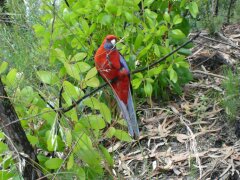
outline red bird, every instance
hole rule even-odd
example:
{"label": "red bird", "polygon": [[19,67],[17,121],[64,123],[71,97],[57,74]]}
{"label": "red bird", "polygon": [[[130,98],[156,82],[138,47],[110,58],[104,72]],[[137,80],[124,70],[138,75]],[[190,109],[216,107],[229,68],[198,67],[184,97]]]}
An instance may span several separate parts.
{"label": "red bird", "polygon": [[135,138],[139,138],[139,130],[133,103],[131,91],[130,72],[126,62],[123,57],[116,48],[117,37],[113,35],[108,35],[106,37],[97,51],[94,58],[95,60],[95,64],[96,68],[104,80],[109,83],[113,91],[116,100],[122,112],[124,118],[127,122],[130,135]]}

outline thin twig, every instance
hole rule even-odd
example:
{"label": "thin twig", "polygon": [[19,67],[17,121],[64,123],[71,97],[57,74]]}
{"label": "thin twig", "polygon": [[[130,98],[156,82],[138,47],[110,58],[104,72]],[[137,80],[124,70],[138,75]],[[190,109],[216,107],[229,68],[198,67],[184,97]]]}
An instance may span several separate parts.
{"label": "thin twig", "polygon": [[198,44],[205,47],[210,48],[217,51],[222,52],[222,53],[227,54],[231,56],[233,54],[229,53],[228,53],[220,49],[216,48],[212,46],[210,46],[206,44],[200,43],[202,42],[194,41],[194,43]]}
{"label": "thin twig", "polygon": [[192,73],[196,73],[205,74],[206,75],[215,77],[223,79],[227,79],[228,78],[220,75],[207,72],[198,70],[194,70],[193,72],[192,70]]}
{"label": "thin twig", "polygon": [[199,35],[201,37],[208,40],[216,42],[223,44],[228,45],[236,49],[240,50],[240,48],[236,46],[229,43],[224,42],[214,39],[210,38],[205,36]]}
{"label": "thin twig", "polygon": [[197,147],[197,142],[195,138],[195,136],[192,131],[191,129],[185,121],[188,119],[186,119],[181,115],[179,116],[180,118],[181,123],[183,123],[187,129],[191,137],[191,139],[189,141],[190,146],[190,150],[193,151],[194,154],[196,158],[196,162],[198,165],[200,177],[201,180],[202,177],[202,170],[203,170],[200,157],[199,158],[199,153]]}
{"label": "thin twig", "polygon": [[69,7],[70,7],[69,4],[67,0],[64,0],[65,4]]}
{"label": "thin twig", "polygon": [[52,109],[56,112],[58,111],[54,108],[55,107],[51,105],[39,92],[38,94],[43,101]]}
{"label": "thin twig", "polygon": [[59,94],[59,107],[61,110],[62,106],[62,99],[63,87],[61,87]]}

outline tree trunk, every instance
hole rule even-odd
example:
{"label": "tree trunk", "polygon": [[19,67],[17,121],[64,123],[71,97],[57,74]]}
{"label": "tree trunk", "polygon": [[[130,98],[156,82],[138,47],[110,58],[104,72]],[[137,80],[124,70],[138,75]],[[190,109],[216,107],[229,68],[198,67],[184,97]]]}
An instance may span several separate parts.
{"label": "tree trunk", "polygon": [[3,11],[0,11],[1,15],[0,13],[0,23],[4,23],[9,26],[11,25],[11,24],[10,20],[11,21],[10,17],[8,13],[8,11],[5,5],[6,1],[7,0],[0,0],[0,9]]}
{"label": "tree trunk", "polygon": [[218,14],[218,10],[219,0],[212,0],[212,14],[213,16],[217,16]]}
{"label": "tree trunk", "polygon": [[[41,171],[37,168],[36,164],[38,163],[34,150],[27,138],[25,133],[19,121],[17,121],[18,117],[13,106],[12,106],[11,102],[8,97],[1,79],[0,80],[0,125],[2,130],[7,137],[6,139],[10,150],[17,154],[18,158],[17,159],[23,168],[18,170],[22,173],[23,178],[29,180],[34,180],[42,176]],[[24,164],[23,162],[25,162],[25,166]]]}

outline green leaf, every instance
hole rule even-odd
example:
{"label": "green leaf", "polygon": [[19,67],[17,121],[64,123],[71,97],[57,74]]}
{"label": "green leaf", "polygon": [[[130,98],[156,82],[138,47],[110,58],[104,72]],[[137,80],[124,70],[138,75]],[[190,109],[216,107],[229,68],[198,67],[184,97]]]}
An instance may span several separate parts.
{"label": "green leaf", "polygon": [[94,109],[100,110],[101,102],[97,99],[94,97],[90,97],[92,98],[89,98],[83,101],[83,105],[87,106]]}
{"label": "green leaf", "polygon": [[[157,17],[158,16],[157,13],[154,12],[148,9],[145,9],[145,10],[144,14],[147,15],[148,18],[153,19],[155,20]],[[150,19],[150,21],[151,21],[151,20]],[[154,25],[153,24],[153,26],[154,26]]]}
{"label": "green leaf", "polygon": [[188,0],[181,0],[180,8],[184,7],[187,1]]}
{"label": "green leaf", "polygon": [[97,71],[96,67],[94,67],[88,71],[85,77],[85,81],[86,81],[94,77],[95,75],[96,77]]}
{"label": "green leaf", "polygon": [[110,166],[113,166],[114,162],[113,159],[107,149],[101,145],[99,145],[100,148],[103,154],[105,159]]}
{"label": "green leaf", "polygon": [[136,78],[132,80],[132,85],[134,90],[135,89],[139,88],[140,84],[141,86],[142,80],[143,79],[137,78]]}
{"label": "green leaf", "polygon": [[169,77],[170,75],[170,80],[174,82],[175,84],[177,82],[178,78],[176,71],[170,66],[168,69]]}
{"label": "green leaf", "polygon": [[150,6],[154,1],[155,0],[146,0],[142,1],[144,2],[144,7]]}
{"label": "green leaf", "polygon": [[142,43],[143,35],[140,33],[138,33],[138,34],[135,41],[134,46],[135,51],[137,51],[139,47],[140,47]]}
{"label": "green leaf", "polygon": [[0,174],[1,180],[8,180],[13,178],[14,174],[13,173],[8,171],[9,170],[0,170]]}
{"label": "green leaf", "polygon": [[67,112],[66,111],[66,115],[71,118],[71,120],[75,121],[73,122],[78,122],[78,115],[76,109],[75,108],[71,110]]}
{"label": "green leaf", "polygon": [[155,81],[151,78],[146,78],[145,80],[150,83],[153,83]]}
{"label": "green leaf", "polygon": [[49,158],[42,154],[38,154],[37,156],[37,160],[38,159],[40,163],[45,162],[49,159]]}
{"label": "green leaf", "polygon": [[112,16],[104,13],[100,13],[97,18],[97,19],[102,25],[106,25],[111,23],[112,19]]}
{"label": "green leaf", "polygon": [[56,116],[57,116],[56,112],[54,111],[50,108],[45,108],[41,110],[41,117],[45,120],[46,120],[49,125],[52,126],[55,121]]}
{"label": "green leaf", "polygon": [[68,147],[71,147],[72,143],[72,135],[70,130],[68,129],[66,129],[65,132],[66,139],[66,143]]}
{"label": "green leaf", "polygon": [[30,142],[32,146],[34,146],[39,143],[38,137],[30,135],[29,133],[27,136],[27,137]]}
{"label": "green leaf", "polygon": [[4,63],[3,61],[0,67],[0,74],[1,74],[7,69],[8,65],[8,63],[4,61]]}
{"label": "green leaf", "polygon": [[56,114],[55,118],[55,122],[54,122],[50,131],[50,132],[48,131],[46,135],[47,137],[47,147],[49,151],[56,151],[57,147],[58,147],[57,134],[57,129],[56,131],[57,125],[57,121],[58,115]]}
{"label": "green leaf", "polygon": [[144,90],[146,94],[146,95],[150,97],[152,93],[153,89],[152,88],[152,84],[151,83],[147,81],[144,86]]}
{"label": "green leaf", "polygon": [[48,160],[44,163],[46,167],[46,168],[51,169],[56,169],[60,168],[62,163],[63,163],[63,160],[58,158],[53,158]]}
{"label": "green leaf", "polygon": [[64,67],[65,67],[68,74],[69,75],[74,78],[80,81],[80,72],[76,65],[74,64],[72,64],[64,63]]}
{"label": "green leaf", "polygon": [[58,145],[57,142],[57,134],[54,134],[50,132],[49,134],[48,132],[47,147],[48,151],[50,151],[51,152],[56,150]]}
{"label": "green leaf", "polygon": [[115,134],[116,130],[114,127],[110,127],[110,129],[109,127],[106,133],[106,137],[111,138],[113,138],[111,137]]}
{"label": "green leaf", "polygon": [[118,12],[118,9],[121,9],[117,7],[115,2],[112,0],[108,0],[106,4],[105,5],[105,9],[107,12],[116,16],[117,16],[121,15],[119,13],[121,12]]}
{"label": "green leaf", "polygon": [[136,73],[135,76],[141,79],[143,78],[143,74],[140,72],[138,73]]}
{"label": "green leaf", "polygon": [[71,60],[71,62],[77,62],[83,60],[87,55],[87,53],[81,52],[82,53],[77,53],[76,56],[75,54]]}
{"label": "green leaf", "polygon": [[71,98],[75,99],[75,100],[79,98],[80,96],[80,92],[79,88],[75,87],[74,85],[67,81],[64,81],[63,83],[63,87],[64,91],[68,97],[69,96]]}
{"label": "green leaf", "polygon": [[[74,148],[73,151],[74,153],[78,152],[82,150],[88,150],[93,148],[92,145],[91,139],[84,133],[82,132],[80,132],[79,139],[77,144]],[[79,132],[78,133],[79,135]]]}
{"label": "green leaf", "polygon": [[178,53],[183,55],[188,56],[192,54],[191,50],[185,48],[181,48],[178,52]]}
{"label": "green leaf", "polygon": [[4,143],[0,141],[0,154],[2,154],[6,151],[8,150],[8,146]]}
{"label": "green leaf", "polygon": [[163,18],[164,16],[164,20],[169,23],[170,23],[170,16],[167,11],[166,13],[165,11]]}
{"label": "green leaf", "polygon": [[139,52],[138,57],[139,58],[140,58],[146,54],[147,54],[147,53],[152,46],[153,42],[150,43],[144,48]]}
{"label": "green leaf", "polygon": [[165,34],[166,32],[167,30],[168,32],[168,27],[166,25],[162,25],[158,28],[160,29],[156,32],[156,36],[161,36]]}
{"label": "green leaf", "polygon": [[91,78],[86,81],[85,82],[86,86],[93,87],[95,88],[99,86],[100,85],[100,81],[99,80],[97,77],[93,77]]}
{"label": "green leaf", "polygon": [[110,123],[111,121],[111,112],[107,105],[103,103],[101,103],[100,106],[100,111],[102,116],[105,120],[106,122]]}
{"label": "green leaf", "polygon": [[189,68],[189,64],[187,62],[183,61],[181,62],[176,63],[176,65],[186,68]]}
{"label": "green leaf", "polygon": [[4,154],[6,155],[2,156],[4,157],[2,161],[2,157],[1,159],[1,165],[2,169],[10,169],[11,168],[11,164],[13,164],[13,159],[12,154],[5,152]]}
{"label": "green leaf", "polygon": [[189,68],[189,63],[184,60],[182,61],[181,61],[177,63],[178,65],[187,69]]}
{"label": "green leaf", "polygon": [[5,137],[4,133],[2,132],[0,132],[0,141],[4,139]]}
{"label": "green leaf", "polygon": [[199,12],[197,3],[193,1],[193,3],[192,1],[189,5],[189,10],[191,14],[195,19],[198,13]]}
{"label": "green leaf", "polygon": [[124,14],[128,22],[132,22],[134,17],[134,15],[133,14],[126,11],[125,13],[124,11]]}
{"label": "green leaf", "polygon": [[18,95],[17,93],[17,98],[18,100],[23,102],[22,105],[24,106],[28,106],[32,104],[34,102],[32,102],[35,97],[35,93],[33,92],[33,88],[30,86],[25,86],[19,93]]}
{"label": "green leaf", "polygon": [[179,24],[182,22],[182,17],[181,19],[180,15],[176,15],[175,17],[174,15],[173,22],[174,25]]}
{"label": "green leaf", "polygon": [[148,71],[149,78],[150,77],[151,77],[155,75],[159,75],[165,67],[167,65],[164,64],[163,64],[159,65],[159,66],[152,69]]}
{"label": "green leaf", "polygon": [[97,130],[105,128],[106,125],[105,122],[100,116],[96,115],[88,115],[80,119],[80,123],[85,126],[85,127],[90,128]]}
{"label": "green leaf", "polygon": [[37,74],[39,78],[43,83],[52,85],[59,81],[59,79],[56,75],[55,73],[48,71],[37,71]]}
{"label": "green leaf", "polygon": [[115,137],[122,141],[131,142],[132,140],[132,139],[128,133],[122,130],[116,130],[114,134]]}
{"label": "green leaf", "polygon": [[125,119],[121,119],[117,121],[117,124],[121,124],[119,125],[123,126],[127,127],[128,125]]}
{"label": "green leaf", "polygon": [[67,164],[67,168],[68,170],[72,169],[72,168],[74,164],[74,157],[72,153],[69,157]]}
{"label": "green leaf", "polygon": [[11,85],[15,85],[16,79],[17,70],[15,69],[11,69],[11,71],[7,74],[6,78],[7,82],[7,84]]}
{"label": "green leaf", "polygon": [[89,70],[91,67],[90,65],[84,62],[79,62],[74,64],[64,63],[64,67],[65,67],[68,74],[72,77],[78,80],[80,80],[80,74],[81,74]]}
{"label": "green leaf", "polygon": [[83,168],[80,168],[78,165],[76,168],[77,176],[79,179],[80,180],[85,180],[86,178],[85,172]]}
{"label": "green leaf", "polygon": [[92,149],[87,149],[89,150],[82,150],[78,152],[78,157],[83,161],[88,164],[89,167],[91,167],[91,170],[96,173],[98,174],[98,175],[103,173],[102,164],[101,166],[102,159],[98,152],[96,150]]}
{"label": "green leaf", "polygon": [[159,48],[157,44],[154,44],[154,54],[158,57],[160,57],[160,53]]}
{"label": "green leaf", "polygon": [[63,63],[66,61],[66,57],[64,53],[61,49],[57,48],[55,50],[55,55],[57,59]]}
{"label": "green leaf", "polygon": [[172,36],[173,38],[178,40],[181,39],[185,38],[186,37],[184,33],[179,29],[175,29],[170,32],[172,32]]}
{"label": "green leaf", "polygon": [[38,36],[43,34],[45,30],[45,27],[39,24],[35,24],[34,26],[33,24],[33,28],[35,32]]}

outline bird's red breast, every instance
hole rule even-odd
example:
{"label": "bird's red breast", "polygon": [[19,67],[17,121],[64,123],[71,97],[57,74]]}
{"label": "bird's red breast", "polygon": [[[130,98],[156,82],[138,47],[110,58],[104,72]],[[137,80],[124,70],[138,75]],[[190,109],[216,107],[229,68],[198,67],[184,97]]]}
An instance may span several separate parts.
{"label": "bird's red breast", "polygon": [[117,78],[117,80],[111,84],[112,87],[115,92],[120,99],[126,104],[127,104],[128,94],[130,83],[129,76],[123,73],[122,74],[120,59],[120,54],[116,48],[108,50],[104,48],[104,45],[107,40],[111,40],[115,38],[115,39],[117,38],[113,35],[108,35],[104,40],[103,42],[97,51],[94,58],[95,60],[95,65],[98,71],[105,81],[108,82],[113,79]]}

